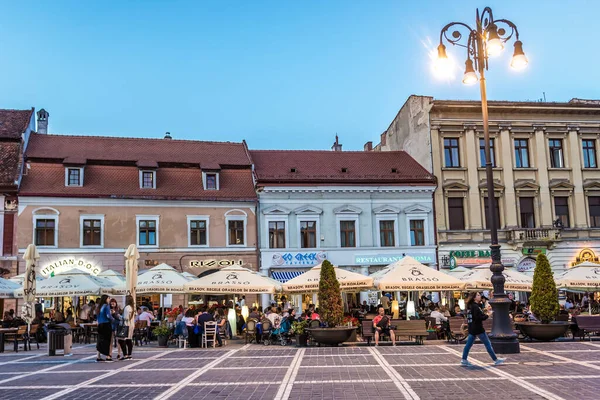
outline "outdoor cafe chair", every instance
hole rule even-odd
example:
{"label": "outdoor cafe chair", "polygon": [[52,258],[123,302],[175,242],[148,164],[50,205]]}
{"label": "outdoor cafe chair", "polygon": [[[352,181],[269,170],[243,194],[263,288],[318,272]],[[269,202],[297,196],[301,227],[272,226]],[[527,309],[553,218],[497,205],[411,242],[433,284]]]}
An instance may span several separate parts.
{"label": "outdoor cafe chair", "polygon": [[217,323],[213,321],[206,321],[204,324],[204,330],[202,334],[202,346],[204,347],[208,347],[208,343],[212,341],[212,346],[215,347],[216,345]]}
{"label": "outdoor cafe chair", "polygon": [[[5,333],[4,338],[14,342],[14,351],[18,353],[18,345],[19,341],[23,342],[24,346],[24,351],[28,351],[29,338],[27,334],[27,325],[22,325],[18,327],[17,332]],[[30,351],[30,344],[29,349]],[[39,349],[39,343],[38,346]]]}
{"label": "outdoor cafe chair", "polygon": [[246,323],[245,338],[245,344],[252,343],[252,341],[256,341],[256,326],[258,321],[256,319],[250,318],[249,318]]}

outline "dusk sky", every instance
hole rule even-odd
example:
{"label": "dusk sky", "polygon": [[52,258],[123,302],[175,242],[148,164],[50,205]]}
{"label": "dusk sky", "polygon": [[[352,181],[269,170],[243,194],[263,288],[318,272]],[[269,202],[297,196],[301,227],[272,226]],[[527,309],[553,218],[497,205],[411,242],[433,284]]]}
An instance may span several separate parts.
{"label": "dusk sky", "polygon": [[[430,71],[430,51],[438,45],[440,29],[448,22],[459,21],[474,25],[476,7],[492,6],[495,17],[511,20],[518,26],[530,67],[522,73],[509,69],[512,41],[502,55],[491,60],[487,89],[491,100],[539,100],[545,91],[547,101],[567,101],[572,98],[600,98],[600,77],[597,24],[600,7],[599,1],[373,1],[340,1],[107,1],[3,2],[0,11],[0,108],[46,108],[50,113],[49,132],[65,134],[108,135],[161,138],[169,130],[174,138],[223,141],[247,141],[252,149],[329,149],[337,131],[345,150],[360,150],[369,139],[376,143],[409,95],[420,94],[440,99],[479,99],[479,87],[462,85],[460,71],[452,81],[437,81]],[[465,50],[454,46],[448,51],[464,66]]]}

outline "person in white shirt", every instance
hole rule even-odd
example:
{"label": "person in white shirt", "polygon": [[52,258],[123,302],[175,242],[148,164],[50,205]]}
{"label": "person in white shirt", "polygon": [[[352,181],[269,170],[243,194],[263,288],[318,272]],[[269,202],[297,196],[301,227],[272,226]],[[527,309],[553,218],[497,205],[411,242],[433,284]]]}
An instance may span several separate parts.
{"label": "person in white shirt", "polygon": [[147,322],[147,326],[150,326],[152,321],[154,320],[154,316],[150,313],[147,311],[143,311],[139,306],[137,309],[137,313],[136,322],[141,321],[145,321]]}
{"label": "person in white shirt", "polygon": [[385,314],[389,314],[390,306],[390,302],[389,297],[384,294],[381,298],[380,301],[383,308]]}
{"label": "person in white shirt", "polygon": [[430,312],[430,317],[436,319],[436,326],[441,326],[443,321],[444,322],[448,321],[448,319],[444,314],[440,312],[440,309],[437,305],[431,313]]}
{"label": "person in white shirt", "polygon": [[573,308],[573,304],[570,300],[570,299],[567,298],[567,299],[564,306],[565,309],[568,310],[572,308]]}
{"label": "person in white shirt", "polygon": [[91,311],[95,309],[95,303],[92,299],[88,304],[84,304],[79,313],[79,320],[82,322],[89,322],[91,318],[91,313],[93,312]]}
{"label": "person in white shirt", "polygon": [[244,307],[246,304],[245,295],[243,295],[241,299],[239,305],[241,306],[239,307]]}
{"label": "person in white shirt", "polygon": [[279,328],[281,320],[281,316],[277,313],[275,307],[273,307],[270,312],[266,317],[271,323],[272,324],[272,328],[275,329]]}

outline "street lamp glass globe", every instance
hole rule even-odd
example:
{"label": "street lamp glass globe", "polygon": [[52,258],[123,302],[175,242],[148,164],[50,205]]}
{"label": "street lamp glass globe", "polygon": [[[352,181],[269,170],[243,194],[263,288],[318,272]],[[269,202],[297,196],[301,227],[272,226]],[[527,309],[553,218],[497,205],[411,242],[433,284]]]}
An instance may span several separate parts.
{"label": "street lamp glass globe", "polygon": [[478,82],[478,77],[474,69],[472,60],[471,59],[467,59],[465,63],[465,73],[464,73],[462,82],[467,85],[472,85]]}
{"label": "street lamp glass globe", "polygon": [[523,51],[522,46],[522,41],[516,41],[514,45],[515,49],[511,62],[511,67],[517,70],[521,70],[525,68],[528,64],[528,60]]}
{"label": "street lamp glass globe", "polygon": [[491,24],[487,29],[487,41],[486,45],[488,56],[494,56],[500,54],[504,47],[503,42],[498,35],[497,28],[495,24]]}

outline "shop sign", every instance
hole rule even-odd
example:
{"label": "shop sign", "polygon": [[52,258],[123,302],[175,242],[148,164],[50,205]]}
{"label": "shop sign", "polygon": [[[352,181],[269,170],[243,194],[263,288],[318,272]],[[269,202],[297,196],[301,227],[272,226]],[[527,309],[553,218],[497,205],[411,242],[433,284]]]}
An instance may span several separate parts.
{"label": "shop sign", "polygon": [[545,248],[523,248],[522,250],[522,254],[526,256],[536,257],[539,254],[545,254],[547,253],[547,249]]}
{"label": "shop sign", "polygon": [[405,253],[401,255],[359,255],[355,256],[355,264],[360,265],[388,265],[401,260],[406,256],[410,256],[414,258],[421,263],[426,264],[430,264],[435,262],[435,258],[434,253],[428,253],[422,252],[420,253]]}
{"label": "shop sign", "polygon": [[530,271],[534,269],[535,269],[536,263],[535,259],[529,258],[525,258],[518,264],[517,269],[520,272]]}
{"label": "shop sign", "polygon": [[599,258],[595,255],[594,251],[588,248],[584,248],[579,254],[577,258],[576,256],[576,261],[572,262],[572,266],[575,266],[580,264],[584,262],[590,262],[600,264]]}
{"label": "shop sign", "polygon": [[190,267],[200,267],[209,268],[224,267],[236,265],[243,266],[243,260],[233,260],[223,259],[219,260],[211,259],[209,260],[194,260],[190,261]]}
{"label": "shop sign", "polygon": [[49,264],[40,269],[40,272],[45,278],[53,276],[58,273],[72,269],[77,269],[85,271],[92,275],[97,276],[103,270],[94,262],[83,259],[71,258],[65,258],[53,262]]}
{"label": "shop sign", "polygon": [[327,253],[323,252],[298,252],[296,253],[288,252],[286,253],[277,253],[273,254],[272,258],[271,265],[276,266],[283,266],[304,265],[313,266],[325,261],[327,257]]}
{"label": "shop sign", "polygon": [[[451,270],[459,266],[476,266],[491,263],[491,250],[462,250],[454,251],[454,250],[449,252],[449,266]],[[515,261],[513,258],[502,258],[501,261],[504,265],[514,265]]]}

